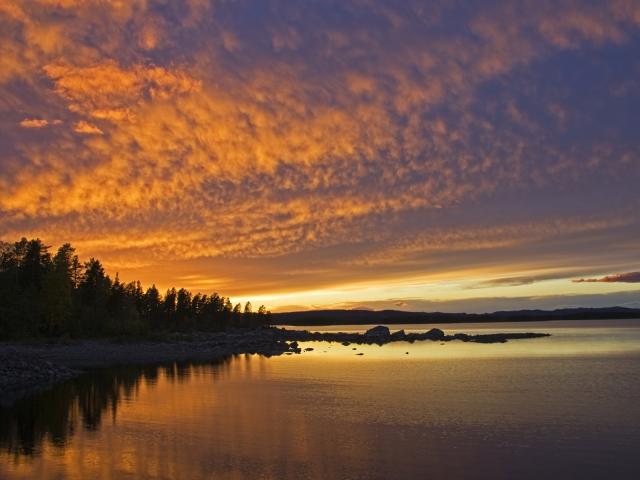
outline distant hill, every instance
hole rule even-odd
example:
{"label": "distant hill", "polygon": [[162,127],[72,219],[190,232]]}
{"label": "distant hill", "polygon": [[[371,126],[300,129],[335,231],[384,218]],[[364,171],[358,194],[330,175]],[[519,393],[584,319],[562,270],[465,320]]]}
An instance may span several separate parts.
{"label": "distant hill", "polygon": [[457,323],[514,322],[563,320],[629,319],[636,318],[640,319],[640,309],[634,309],[622,307],[608,307],[604,308],[571,308],[551,310],[531,310],[501,311],[480,314],[470,313],[412,312],[392,310],[373,311],[365,310],[319,310],[277,313],[272,313],[272,323],[278,325],[292,325],[296,326],[319,325],[370,324],[437,323]]}

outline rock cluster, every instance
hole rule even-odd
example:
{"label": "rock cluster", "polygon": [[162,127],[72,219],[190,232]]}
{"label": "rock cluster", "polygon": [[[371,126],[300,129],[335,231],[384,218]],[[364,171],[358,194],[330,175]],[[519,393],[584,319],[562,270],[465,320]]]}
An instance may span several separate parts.
{"label": "rock cluster", "polygon": [[433,328],[425,332],[406,333],[402,330],[391,333],[387,326],[375,326],[364,333],[330,332],[313,332],[302,330],[275,329],[275,337],[287,341],[294,342],[321,341],[338,342],[345,346],[352,344],[384,344],[399,341],[403,341],[412,343],[416,341],[439,341],[443,342],[457,340],[465,342],[486,343],[503,343],[509,340],[544,337],[550,335],[543,333],[500,333],[472,335],[461,333],[446,335],[441,329]]}

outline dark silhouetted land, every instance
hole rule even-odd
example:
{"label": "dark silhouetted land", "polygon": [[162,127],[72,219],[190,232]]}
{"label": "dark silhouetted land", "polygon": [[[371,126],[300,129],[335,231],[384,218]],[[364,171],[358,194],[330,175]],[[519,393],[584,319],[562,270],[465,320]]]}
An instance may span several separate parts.
{"label": "dark silhouetted land", "polygon": [[470,323],[517,322],[567,320],[640,319],[640,309],[636,309],[620,307],[610,307],[606,308],[571,308],[552,310],[532,310],[502,311],[478,314],[472,313],[412,312],[392,310],[373,311],[369,310],[319,310],[277,313],[273,313],[271,321],[277,325],[301,326],[395,324],[437,324]]}

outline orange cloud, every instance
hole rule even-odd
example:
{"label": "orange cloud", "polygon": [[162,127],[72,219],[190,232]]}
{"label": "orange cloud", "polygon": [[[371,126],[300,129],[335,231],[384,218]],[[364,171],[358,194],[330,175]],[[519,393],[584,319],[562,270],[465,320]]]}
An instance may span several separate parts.
{"label": "orange cloud", "polygon": [[62,97],[70,102],[69,108],[76,112],[99,117],[113,117],[121,119],[129,115],[125,113],[120,117],[112,112],[125,112],[141,104],[145,98],[160,100],[176,95],[197,91],[200,87],[200,82],[181,71],[172,72],[162,67],[137,65],[127,69],[121,67],[115,62],[110,60],[105,62],[85,67],[76,67],[63,63],[45,65],[43,68],[46,73],[55,83],[55,91]]}
{"label": "orange cloud", "polygon": [[43,119],[39,119],[33,118],[35,119],[24,119],[20,122],[20,126],[24,128],[41,128],[45,127],[50,124],[47,120]]}
{"label": "orange cloud", "polygon": [[74,131],[78,133],[87,134],[95,134],[102,135],[103,131],[95,125],[85,121],[80,120],[74,124]]}

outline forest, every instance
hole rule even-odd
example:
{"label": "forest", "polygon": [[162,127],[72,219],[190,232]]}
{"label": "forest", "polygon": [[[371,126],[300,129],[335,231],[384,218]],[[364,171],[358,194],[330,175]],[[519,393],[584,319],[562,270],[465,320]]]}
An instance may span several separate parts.
{"label": "forest", "polygon": [[64,244],[53,255],[41,239],[22,239],[14,243],[0,242],[0,339],[67,337],[79,338],[96,337],[140,336],[181,331],[216,331],[234,328],[250,328],[270,324],[271,314],[262,306],[254,312],[251,303],[233,305],[230,299],[214,293],[210,295],[172,288],[163,294],[153,285],[145,290],[139,282],[122,283],[117,276],[111,280],[100,261],[93,258],[86,262],[81,262],[70,244]]}

